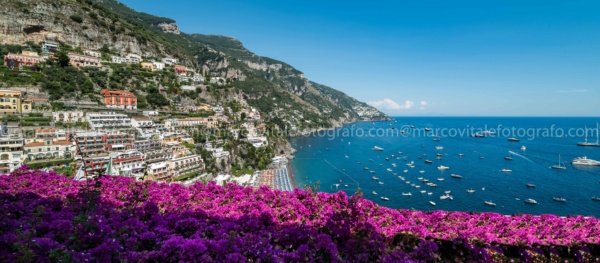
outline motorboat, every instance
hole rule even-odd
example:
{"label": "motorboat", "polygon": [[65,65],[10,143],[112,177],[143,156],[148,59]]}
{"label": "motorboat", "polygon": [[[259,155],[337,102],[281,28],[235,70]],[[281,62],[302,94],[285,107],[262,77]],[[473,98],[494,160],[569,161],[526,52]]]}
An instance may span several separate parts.
{"label": "motorboat", "polygon": [[559,202],[566,202],[566,199],[559,197],[553,197],[553,200]]}
{"label": "motorboat", "polygon": [[442,150],[445,148],[442,146],[435,146],[436,150]]}
{"label": "motorboat", "polygon": [[385,169],[389,172],[392,172],[392,169],[390,168]]}
{"label": "motorboat", "polygon": [[521,151],[526,151],[526,147],[524,146],[522,146],[521,149]]}
{"label": "motorboat", "polygon": [[596,201],[600,201],[600,197],[592,197],[592,200]]}
{"label": "motorboat", "polygon": [[441,165],[436,168],[439,170],[448,170],[449,168],[450,167],[446,166]]}
{"label": "motorboat", "polygon": [[432,130],[431,128],[424,128],[424,131],[428,132]]}
{"label": "motorboat", "polygon": [[426,193],[429,195],[430,195],[434,194],[431,192]]}
{"label": "motorboat", "polygon": [[385,184],[383,182],[379,182],[380,186],[381,185]]}
{"label": "motorboat", "polygon": [[501,172],[509,173],[513,171],[512,170],[504,168],[505,169],[501,169]]}
{"label": "motorboat", "polygon": [[372,195],[377,195],[377,193],[378,192],[374,191],[373,190]]}
{"label": "motorboat", "polygon": [[427,192],[425,190],[421,190],[420,192],[421,194],[425,194]]}
{"label": "motorboat", "polygon": [[389,198],[387,197],[381,197],[381,200],[385,201],[389,201]]}
{"label": "motorboat", "polygon": [[377,181],[379,179],[377,177],[373,176],[372,179],[373,180]]}
{"label": "motorboat", "polygon": [[458,154],[459,157],[463,157],[465,155],[461,153]]}
{"label": "motorboat", "polygon": [[418,189],[422,186],[417,185],[413,186]]}
{"label": "motorboat", "polygon": [[494,203],[491,201],[484,201],[485,204],[491,206],[496,206],[496,203]]}
{"label": "motorboat", "polygon": [[565,170],[566,168],[566,166],[564,166],[562,160],[561,161],[561,157],[559,154],[559,158],[558,163],[559,164],[551,166],[550,168],[554,169]]}
{"label": "motorboat", "polygon": [[437,178],[438,181],[444,181],[446,179],[442,178]]}
{"label": "motorboat", "polygon": [[435,158],[438,160],[442,160],[442,158],[443,157],[439,156]]}
{"label": "motorboat", "polygon": [[476,191],[472,189],[467,189],[469,190],[465,190],[469,193],[473,193]]}
{"label": "motorboat", "polygon": [[485,136],[484,134],[480,133],[476,133],[472,135],[472,137],[477,138],[484,138]]}
{"label": "motorboat", "polygon": [[402,195],[405,196],[412,196],[412,193],[411,192],[405,193],[403,191]]}
{"label": "motorboat", "polygon": [[458,178],[458,179],[462,178],[462,176],[457,174],[451,174],[450,176],[453,178]]}
{"label": "motorboat", "polygon": [[537,204],[539,203],[535,200],[530,198],[528,199],[527,200],[526,198],[525,203],[532,204]]}
{"label": "motorboat", "polygon": [[512,137],[507,139],[509,142],[519,142],[521,141],[517,138]]}
{"label": "motorboat", "polygon": [[424,162],[428,164],[432,164],[432,161],[430,160],[425,160]]}
{"label": "motorboat", "polygon": [[424,178],[422,177],[418,177],[417,179],[422,181]]}
{"label": "motorboat", "polygon": [[429,201],[429,202],[432,206],[436,206],[436,203],[432,201]]}
{"label": "motorboat", "polygon": [[449,195],[443,195],[439,197],[441,198],[439,199],[444,200],[449,198]]}
{"label": "motorboat", "polygon": [[530,183],[527,183],[526,186],[528,188],[535,188],[535,185]]}
{"label": "motorboat", "polygon": [[372,149],[372,150],[377,151],[383,151],[384,149],[380,147],[376,146],[375,145]]}
{"label": "motorboat", "polygon": [[427,179],[423,179],[422,181],[423,183],[427,183],[430,181]]}
{"label": "motorboat", "polygon": [[375,174],[375,171],[370,171],[371,174]]}
{"label": "motorboat", "polygon": [[437,185],[437,184],[432,183],[428,183],[427,185],[433,188],[438,186]]}
{"label": "motorboat", "polygon": [[422,174],[426,172],[424,170],[420,170],[420,171],[418,172]]}
{"label": "motorboat", "polygon": [[514,159],[510,156],[505,156],[504,159],[507,160],[512,160]]}
{"label": "motorboat", "polygon": [[449,190],[444,191],[445,194],[449,194],[452,192]]}
{"label": "motorboat", "polygon": [[434,138],[433,137],[432,141],[439,142],[440,140],[440,138],[438,137]]}
{"label": "motorboat", "polygon": [[496,135],[496,132],[488,130],[486,130],[482,132],[484,135]]}
{"label": "motorboat", "polygon": [[369,168],[367,167],[362,168],[365,170],[369,170]]}
{"label": "motorboat", "polygon": [[575,165],[594,166],[600,166],[600,162],[592,159],[587,158],[587,156],[582,156],[584,157],[578,157],[574,159],[573,158],[572,164]]}

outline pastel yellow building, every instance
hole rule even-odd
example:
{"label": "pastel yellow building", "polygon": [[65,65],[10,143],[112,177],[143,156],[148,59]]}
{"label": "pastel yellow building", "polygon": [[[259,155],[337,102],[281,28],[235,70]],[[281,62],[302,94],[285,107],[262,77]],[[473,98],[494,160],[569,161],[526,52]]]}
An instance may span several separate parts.
{"label": "pastel yellow building", "polygon": [[31,110],[32,104],[30,103],[26,105],[22,105],[22,95],[21,91],[13,90],[0,90],[0,115],[11,115],[18,114],[22,112],[24,108],[21,107],[27,106],[27,110]]}
{"label": "pastel yellow building", "polygon": [[156,69],[156,68],[155,64],[147,62],[142,62],[141,65],[142,68],[145,69],[152,71],[155,71]]}

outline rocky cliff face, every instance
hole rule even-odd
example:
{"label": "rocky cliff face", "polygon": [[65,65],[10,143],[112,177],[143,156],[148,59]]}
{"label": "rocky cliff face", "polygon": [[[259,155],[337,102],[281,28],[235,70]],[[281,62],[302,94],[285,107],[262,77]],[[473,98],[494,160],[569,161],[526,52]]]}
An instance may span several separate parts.
{"label": "rocky cliff face", "polygon": [[163,32],[167,33],[171,33],[179,35],[180,34],[180,30],[176,23],[166,23],[164,22],[157,25],[161,28]]}

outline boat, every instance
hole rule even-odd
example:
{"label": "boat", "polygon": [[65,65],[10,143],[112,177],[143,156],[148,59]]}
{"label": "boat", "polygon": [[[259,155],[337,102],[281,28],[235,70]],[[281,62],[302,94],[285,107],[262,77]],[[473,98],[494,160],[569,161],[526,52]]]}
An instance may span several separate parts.
{"label": "boat", "polygon": [[458,178],[458,179],[462,178],[462,176],[457,174],[451,174],[450,176],[454,178]]}
{"label": "boat", "polygon": [[594,147],[600,147],[599,134],[599,127],[597,122],[596,135],[596,141],[595,143],[589,142],[587,140],[587,126],[585,129],[585,140],[586,141],[577,143],[577,146]]}
{"label": "boat", "polygon": [[436,203],[432,201],[429,201],[429,202],[432,206],[436,206]]}
{"label": "boat", "polygon": [[392,172],[392,169],[390,168],[385,169],[389,172]]}
{"label": "boat", "polygon": [[417,185],[413,186],[418,189],[422,186]]}
{"label": "boat", "polygon": [[517,138],[512,137],[507,139],[509,142],[519,142],[521,141]]}
{"label": "boat", "polygon": [[411,192],[405,193],[403,191],[402,195],[405,196],[412,196]]}
{"label": "boat", "polygon": [[446,179],[442,178],[437,178],[438,181],[444,181]]}
{"label": "boat", "polygon": [[433,137],[432,141],[439,142],[440,140],[440,138],[438,137],[434,138]]}
{"label": "boat", "polygon": [[410,181],[406,181],[407,184],[410,184]]}
{"label": "boat", "polygon": [[325,151],[329,151],[329,148],[325,148]]}
{"label": "boat", "polygon": [[380,186],[381,185],[385,184],[383,182],[379,182]]}
{"label": "boat", "polygon": [[439,170],[448,170],[449,168],[450,167],[446,166],[441,165],[436,168]]}
{"label": "boat", "polygon": [[449,194],[452,192],[449,190],[444,191],[445,194]]}
{"label": "boat", "polygon": [[420,170],[420,171],[418,172],[422,174],[426,172],[424,170]]}
{"label": "boat", "polygon": [[388,161],[389,161],[389,158],[386,157],[385,160]]}
{"label": "boat", "polygon": [[553,197],[554,202],[555,201],[562,202],[566,202],[566,199],[559,197]]}
{"label": "boat", "polygon": [[375,174],[375,171],[370,171],[371,174]]}
{"label": "boat", "polygon": [[425,160],[424,162],[428,164],[432,164],[432,161],[430,160]]}
{"label": "boat", "polygon": [[362,164],[362,162],[357,162],[357,164]]}
{"label": "boat", "polygon": [[427,192],[425,190],[421,190],[420,192],[421,194],[425,194]]}
{"label": "boat", "polygon": [[582,156],[584,157],[578,157],[574,159],[573,158],[572,164],[575,165],[595,166],[600,166],[600,162],[592,159],[588,159],[587,156]]}
{"label": "boat", "polygon": [[496,135],[496,132],[488,130],[486,130],[482,132],[484,133],[482,134],[487,135]]}
{"label": "boat", "polygon": [[392,167],[395,167],[393,168],[397,167],[396,163],[392,163],[392,165],[391,163]]}
{"label": "boat", "polygon": [[424,178],[422,177],[418,177],[417,179],[422,181]]}
{"label": "boat", "polygon": [[422,181],[423,183],[427,183],[430,181],[427,179],[423,179]]}
{"label": "boat", "polygon": [[377,193],[378,192],[374,191],[373,190],[372,195],[377,195]]}
{"label": "boat", "polygon": [[531,188],[535,188],[535,185],[530,183],[528,183],[527,182],[526,187]]}
{"label": "boat", "polygon": [[535,200],[530,198],[528,199],[527,200],[526,198],[525,203],[532,204],[537,204],[539,203]]}
{"label": "boat", "polygon": [[556,169],[565,170],[566,168],[566,166],[562,165],[564,163],[561,161],[561,157],[559,154],[559,160],[557,165],[554,165],[549,168]]}
{"label": "boat", "polygon": [[521,151],[526,151],[526,147],[524,146],[522,146],[521,149]]}
{"label": "boat", "polygon": [[496,206],[496,204],[491,201],[484,201],[485,204],[491,206]]}
{"label": "boat", "polygon": [[343,186],[346,188],[350,187],[346,184]]}
{"label": "boat", "polygon": [[504,159],[507,160],[512,160],[514,159],[510,156],[505,156]]}
{"label": "boat", "polygon": [[375,145],[372,149],[372,150],[377,151],[383,151],[384,149],[380,147],[376,146]]}
{"label": "boat", "polygon": [[480,156],[479,159],[484,159],[485,157],[484,156]]}
{"label": "boat", "polygon": [[443,195],[439,197],[441,198],[439,199],[444,200],[449,198],[449,196],[447,195]]}
{"label": "boat", "polygon": [[442,146],[435,146],[436,150],[442,150],[445,148]]}
{"label": "boat", "polygon": [[416,127],[412,125],[408,126],[412,129]]}
{"label": "boat", "polygon": [[465,155],[461,153],[458,154],[459,157],[463,157]]}
{"label": "boat", "polygon": [[432,192],[429,192],[426,194],[431,195],[432,195]]}
{"label": "boat", "polygon": [[365,170],[369,170],[369,168],[367,167],[362,168]]}
{"label": "boat", "polygon": [[373,176],[372,179],[373,180],[377,181],[379,179],[377,177]]}
{"label": "boat", "polygon": [[442,158],[443,157],[439,156],[435,158],[438,160],[442,160]]}
{"label": "boat", "polygon": [[600,201],[600,197],[592,197],[592,200],[596,201]]}
{"label": "boat", "polygon": [[385,197],[381,197],[381,200],[385,201],[389,201],[389,198]]}
{"label": "boat", "polygon": [[427,132],[433,130],[430,128],[424,128],[424,132],[425,130]]}
{"label": "boat", "polygon": [[469,193],[473,193],[476,191],[472,189],[467,189],[469,190],[465,190]]}
{"label": "boat", "polygon": [[437,184],[432,183],[428,183],[427,185],[433,188],[433,187],[437,187]]}
{"label": "boat", "polygon": [[477,138],[484,138],[485,136],[484,134],[480,133],[476,133],[472,135],[472,137]]}
{"label": "boat", "polygon": [[501,169],[501,172],[509,173],[513,171],[512,170],[504,168],[505,169]]}

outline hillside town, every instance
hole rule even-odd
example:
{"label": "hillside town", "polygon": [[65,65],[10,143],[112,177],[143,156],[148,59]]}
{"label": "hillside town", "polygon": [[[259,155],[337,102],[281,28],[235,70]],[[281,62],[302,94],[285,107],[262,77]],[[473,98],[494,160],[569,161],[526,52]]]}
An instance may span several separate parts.
{"label": "hillside town", "polygon": [[[221,103],[177,104],[175,108],[177,115],[157,109],[138,110],[138,99],[135,94],[128,90],[101,89],[99,94],[103,99],[100,105],[73,104],[57,106],[39,90],[16,87],[0,90],[0,114],[3,118],[0,141],[2,152],[0,156],[0,173],[10,173],[22,165],[56,171],[80,180],[106,174],[131,177],[137,180],[152,180],[162,182],[179,182],[187,184],[200,180],[205,182],[213,180],[220,184],[231,182],[249,186],[266,186],[289,191],[293,189],[286,165],[288,157],[272,154],[267,162],[255,167],[241,165],[232,155],[232,144],[243,142],[256,149],[263,149],[270,146],[265,124],[258,110],[241,101],[235,110]],[[208,81],[198,72],[179,64],[176,58],[163,58],[159,61],[148,59],[149,54],[124,54],[120,56],[111,55],[109,60],[98,50],[83,50],[83,54],[68,53],[69,65],[79,69],[87,67],[101,68],[108,64],[137,64],[147,71],[173,70],[183,90],[196,91],[194,84],[209,82],[213,83],[223,82],[222,78],[212,78]],[[4,56],[4,63],[8,70],[26,73],[30,68],[55,58],[55,54],[60,50],[58,42],[44,41],[41,45],[41,54],[24,50],[20,54],[9,53]],[[207,171],[207,164],[210,160],[214,169]]]}

